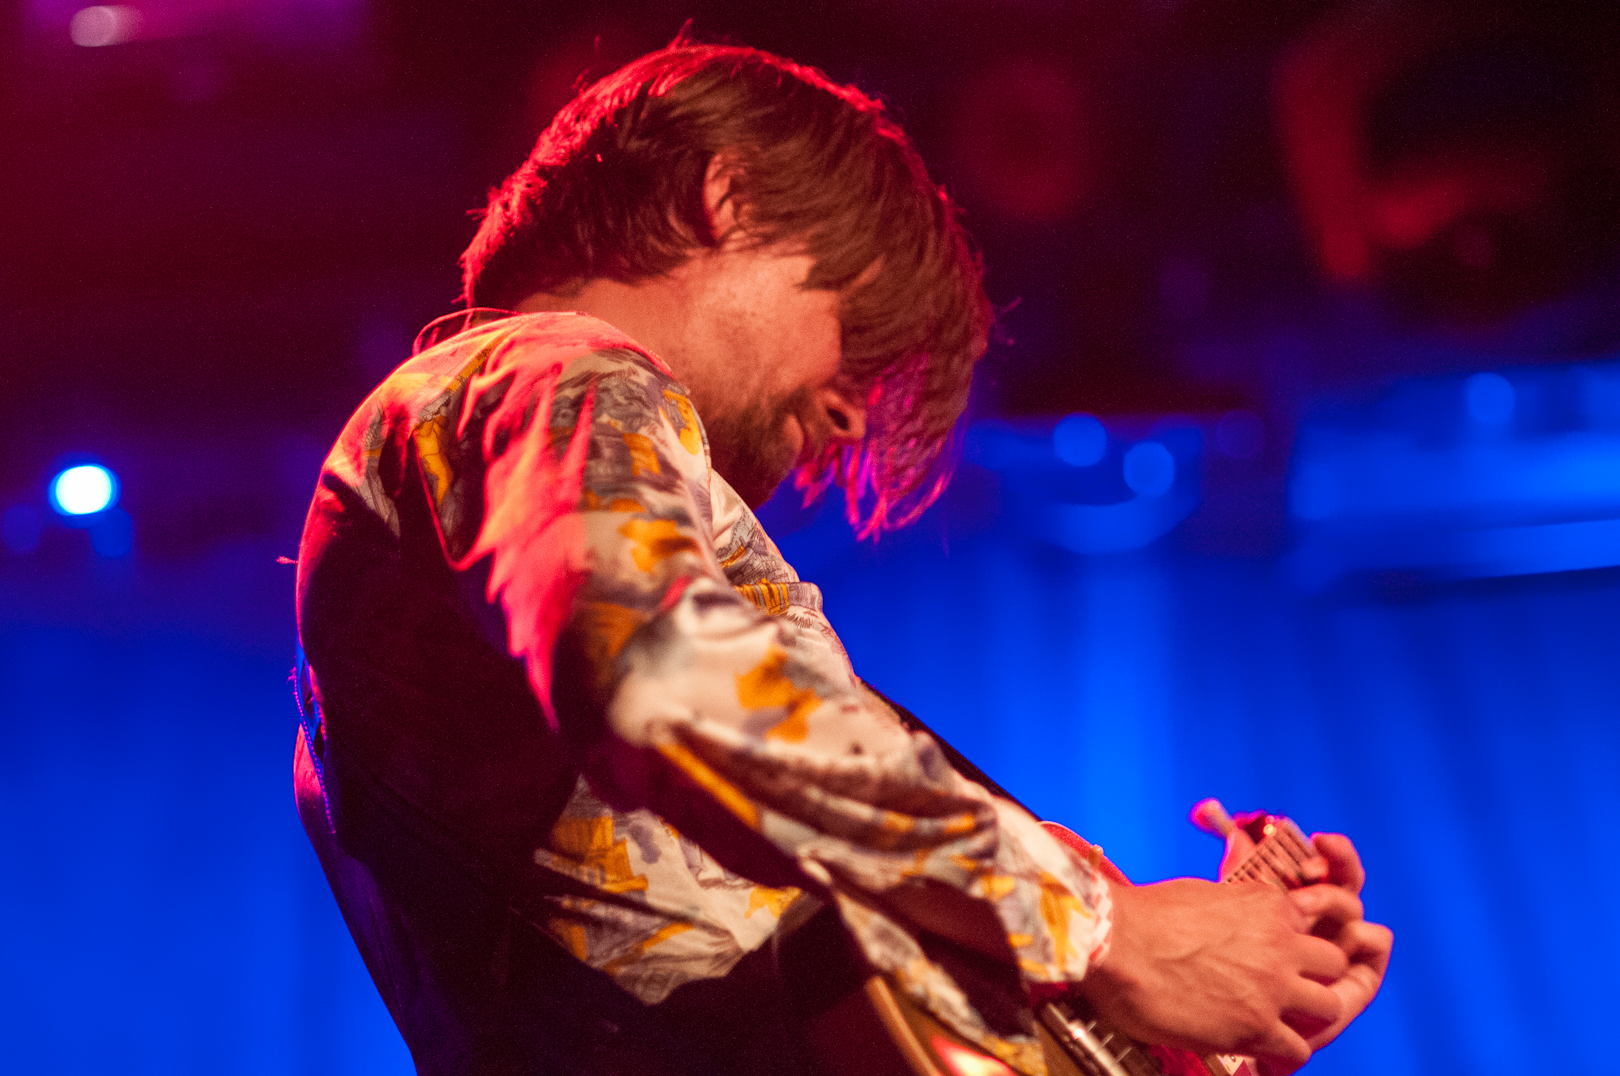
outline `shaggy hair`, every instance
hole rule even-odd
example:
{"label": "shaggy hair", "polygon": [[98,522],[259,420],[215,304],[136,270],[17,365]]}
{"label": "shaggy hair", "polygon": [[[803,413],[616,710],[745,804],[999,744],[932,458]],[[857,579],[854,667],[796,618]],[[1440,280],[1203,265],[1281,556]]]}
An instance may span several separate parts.
{"label": "shaggy hair", "polygon": [[705,176],[716,153],[725,155],[740,225],[751,242],[800,242],[815,261],[806,286],[840,291],[841,381],[867,403],[867,434],[860,445],[834,445],[795,476],[808,501],[836,482],[845,490],[850,519],[864,537],[908,524],[938,497],[949,477],[952,433],[966,403],[973,364],[984,351],[992,317],[978,257],[948,197],[932,183],[912,144],[879,102],[818,72],[764,52],[742,47],[694,44],[678,38],[671,46],[643,57],[584,90],[556,116],[525,163],[491,196],[476,236],[461,259],[467,305],[511,308],[536,290],[565,294],[598,277],[630,283],[670,271],[701,246],[718,246],[704,201]]}

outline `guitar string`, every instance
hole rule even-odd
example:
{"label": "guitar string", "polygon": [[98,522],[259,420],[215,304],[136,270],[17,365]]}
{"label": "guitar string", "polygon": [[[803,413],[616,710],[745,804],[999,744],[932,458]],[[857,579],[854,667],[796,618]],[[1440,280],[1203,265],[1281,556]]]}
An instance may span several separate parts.
{"label": "guitar string", "polygon": [[1261,842],[1270,845],[1268,852],[1274,856],[1279,855],[1293,862],[1287,865],[1292,876],[1298,881],[1304,882],[1302,869],[1306,857],[1300,857],[1297,838],[1285,823],[1277,826],[1272,835],[1275,841]]}
{"label": "guitar string", "polygon": [[1304,885],[1307,881],[1304,870],[1304,865],[1311,857],[1311,853],[1300,844],[1296,835],[1289,833],[1279,844],[1279,848],[1291,861],[1290,869],[1296,886]]}
{"label": "guitar string", "polygon": [[1297,871],[1291,873],[1287,871],[1287,866],[1286,862],[1281,870],[1277,864],[1280,857],[1276,845],[1269,842],[1263,842],[1261,848],[1257,848],[1257,852],[1265,855],[1267,865],[1278,880],[1285,883],[1291,879],[1296,881],[1303,880]]}
{"label": "guitar string", "polygon": [[1305,881],[1303,868],[1305,863],[1314,856],[1314,852],[1304,844],[1299,834],[1291,826],[1281,829],[1285,839],[1280,842],[1280,846],[1295,863],[1295,872],[1301,883]]}
{"label": "guitar string", "polygon": [[1244,880],[1266,880],[1265,875],[1270,872],[1270,865],[1266,857],[1268,839],[1257,845],[1250,858],[1242,867],[1242,876]]}
{"label": "guitar string", "polygon": [[[1289,825],[1281,824],[1257,845],[1249,860],[1230,876],[1228,881],[1264,880],[1284,888],[1294,888],[1304,883],[1303,864],[1311,856]],[[1285,870],[1279,870],[1277,866],[1279,859],[1283,861]]]}
{"label": "guitar string", "polygon": [[1234,881],[1264,881],[1263,874],[1266,866],[1257,857],[1252,859],[1232,877]]}
{"label": "guitar string", "polygon": [[1279,845],[1298,863],[1302,864],[1313,855],[1305,845],[1300,835],[1290,825],[1279,826],[1278,833],[1282,838]]}

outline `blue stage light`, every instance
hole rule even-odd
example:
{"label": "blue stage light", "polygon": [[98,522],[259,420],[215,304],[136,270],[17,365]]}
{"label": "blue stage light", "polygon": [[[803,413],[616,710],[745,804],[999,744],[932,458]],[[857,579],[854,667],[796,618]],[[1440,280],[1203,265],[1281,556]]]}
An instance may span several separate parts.
{"label": "blue stage light", "polygon": [[1464,383],[1466,405],[1471,418],[1480,425],[1491,427],[1504,427],[1513,419],[1516,403],[1516,392],[1512,383],[1501,374],[1486,371],[1472,375]]}
{"label": "blue stage light", "polygon": [[1174,457],[1164,445],[1156,441],[1144,441],[1132,446],[1126,453],[1123,462],[1123,475],[1126,485],[1139,496],[1146,498],[1158,497],[1168,492],[1174,484],[1176,473],[1176,465]]}
{"label": "blue stage light", "polygon": [[1101,461],[1107,453],[1108,435],[1102,423],[1092,415],[1076,413],[1066,416],[1057,423],[1053,432],[1053,446],[1056,454],[1063,462],[1076,467],[1089,467]]}
{"label": "blue stage light", "polygon": [[106,510],[116,503],[118,495],[118,483],[116,477],[107,469],[98,465],[88,464],[71,467],[58,474],[50,483],[49,496],[53,509],[65,516],[81,516],[94,514]]}

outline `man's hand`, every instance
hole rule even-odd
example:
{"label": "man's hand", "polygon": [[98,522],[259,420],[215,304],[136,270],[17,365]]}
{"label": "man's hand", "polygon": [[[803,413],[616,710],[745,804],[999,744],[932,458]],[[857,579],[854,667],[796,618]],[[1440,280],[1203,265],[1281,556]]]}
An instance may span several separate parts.
{"label": "man's hand", "polygon": [[[1313,1052],[1334,1039],[1370,1003],[1380,987],[1391,954],[1393,935],[1387,926],[1365,921],[1359,895],[1365,881],[1365,872],[1353,843],[1342,834],[1314,834],[1310,840],[1317,856],[1304,865],[1303,874],[1314,883],[1288,893],[1289,899],[1310,922],[1310,934],[1335,944],[1349,962],[1344,974],[1328,986],[1342,1004],[1337,1018],[1326,1022],[1290,1018],[1289,1023],[1304,1036]],[[1247,858],[1255,846],[1240,827],[1230,833],[1221,867],[1223,876]],[[1298,1066],[1278,1059],[1265,1065],[1269,1076],[1284,1076]]]}
{"label": "man's hand", "polygon": [[1115,1026],[1139,1039],[1205,1052],[1236,1053],[1260,1057],[1285,1072],[1309,1059],[1318,1032],[1342,1026],[1345,998],[1332,986],[1344,980],[1350,961],[1338,943],[1309,933],[1318,924],[1360,922],[1360,901],[1347,889],[1330,885],[1309,887],[1314,895],[1302,900],[1262,883],[1217,884],[1192,878],[1135,887],[1117,884],[1111,887],[1114,910],[1110,947],[1104,959],[1086,975],[1078,990]]}

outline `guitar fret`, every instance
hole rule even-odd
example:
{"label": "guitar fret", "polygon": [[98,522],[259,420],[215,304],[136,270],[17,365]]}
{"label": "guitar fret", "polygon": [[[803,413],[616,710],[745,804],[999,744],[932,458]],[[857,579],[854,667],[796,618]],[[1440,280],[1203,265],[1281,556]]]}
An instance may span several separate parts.
{"label": "guitar fret", "polygon": [[1225,880],[1230,882],[1261,881],[1286,889],[1298,888],[1306,883],[1303,865],[1314,855],[1293,824],[1287,820],[1278,818],[1267,825],[1267,833],[1244,863],[1227,875]]}
{"label": "guitar fret", "polygon": [[1268,866],[1261,851],[1257,848],[1254,857],[1251,861],[1249,875],[1252,880],[1265,880],[1268,872]]}
{"label": "guitar fret", "polygon": [[[1047,1002],[1036,1010],[1039,1018],[1083,1076],[1163,1076],[1167,1072],[1197,1071],[1203,1073],[1254,1074],[1251,1060],[1234,1056],[1177,1057],[1178,1051],[1165,1052],[1163,1047],[1148,1047],[1109,1027],[1078,998]],[[1284,818],[1266,818],[1266,832],[1251,854],[1223,879],[1228,882],[1261,881],[1286,890],[1305,884],[1304,864],[1315,855],[1296,827]]]}
{"label": "guitar fret", "polygon": [[1291,873],[1287,872],[1287,865],[1282,869],[1278,868],[1276,861],[1280,858],[1275,844],[1268,841],[1261,845],[1257,852],[1267,857],[1267,866],[1271,873],[1273,882],[1286,887],[1291,881],[1296,885],[1303,880],[1296,871]]}
{"label": "guitar fret", "polygon": [[1301,865],[1307,860],[1313,857],[1314,853],[1304,845],[1300,835],[1291,824],[1284,823],[1279,826],[1276,832],[1280,836],[1279,844],[1288,854],[1292,858]]}

